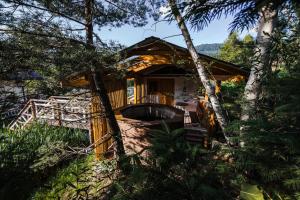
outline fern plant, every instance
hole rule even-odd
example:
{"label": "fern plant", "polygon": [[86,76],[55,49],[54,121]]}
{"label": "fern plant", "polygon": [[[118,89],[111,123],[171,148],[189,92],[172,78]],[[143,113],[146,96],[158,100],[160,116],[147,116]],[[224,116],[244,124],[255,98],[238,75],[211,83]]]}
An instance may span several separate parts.
{"label": "fern plant", "polygon": [[68,147],[82,147],[87,146],[89,142],[86,134],[81,131],[36,124],[26,129],[17,131],[11,131],[5,128],[0,129],[0,179],[0,199],[22,199],[28,197],[34,188],[36,187],[49,177],[53,171],[70,158],[67,151]]}

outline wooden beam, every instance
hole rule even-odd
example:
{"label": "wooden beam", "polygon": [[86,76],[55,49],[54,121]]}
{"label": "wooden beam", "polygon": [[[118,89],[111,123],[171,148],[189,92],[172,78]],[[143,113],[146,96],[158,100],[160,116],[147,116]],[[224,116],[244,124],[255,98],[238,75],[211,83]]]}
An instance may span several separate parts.
{"label": "wooden beam", "polygon": [[182,52],[177,51],[173,52],[172,52],[169,50],[135,50],[137,51],[128,52],[128,54],[126,54],[127,59],[128,58],[132,56],[141,55],[172,55],[172,54],[174,55],[187,56],[187,54]]}
{"label": "wooden beam", "polygon": [[217,80],[215,84],[215,94],[218,95],[221,93],[221,81],[219,80]]}

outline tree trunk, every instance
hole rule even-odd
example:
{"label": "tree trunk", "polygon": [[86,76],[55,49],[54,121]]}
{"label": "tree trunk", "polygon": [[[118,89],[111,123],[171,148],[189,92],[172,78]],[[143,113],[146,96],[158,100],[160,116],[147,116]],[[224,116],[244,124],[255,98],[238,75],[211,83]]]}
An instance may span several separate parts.
{"label": "tree trunk", "polygon": [[225,129],[228,124],[228,120],[226,116],[223,111],[222,107],[216,95],[212,85],[210,82],[208,74],[200,59],[200,57],[197,51],[196,50],[191,38],[188,30],[183,18],[176,4],[176,0],[168,0],[169,3],[171,8],[172,13],[174,16],[176,20],[184,38],[188,49],[191,56],[196,66],[198,73],[200,79],[205,89],[217,118],[217,120],[223,132],[225,138],[228,143],[228,138],[225,132]]}
{"label": "tree trunk", "polygon": [[242,107],[242,111],[241,118],[242,121],[247,121],[253,119],[255,119],[257,111],[258,106],[257,104],[259,99],[260,93],[261,95],[262,84],[264,80],[267,76],[267,74],[271,72],[271,61],[270,54],[271,40],[270,36],[271,36],[276,22],[277,16],[277,12],[269,9],[263,8],[261,13],[261,17],[260,17],[257,35],[256,41],[257,45],[255,51],[255,61],[252,66],[249,78],[245,87],[244,96],[244,103]]}
{"label": "tree trunk", "polygon": [[[92,66],[91,69],[92,75],[91,80],[93,81],[92,86],[96,93],[99,97],[101,102],[104,109],[105,115],[108,119],[108,122],[112,132],[112,136],[115,141],[116,145],[116,155],[117,164],[120,168],[122,166],[121,164],[120,157],[124,156],[125,152],[123,143],[122,138],[121,131],[118,124],[107,93],[103,79],[102,81],[103,73],[102,66],[99,67],[99,71],[96,72],[95,67],[96,66]],[[85,0],[86,6],[85,4],[86,25],[85,30],[86,28],[86,41],[90,49],[96,50],[95,49],[93,45],[93,26],[92,22],[93,16],[93,10],[92,12],[94,1],[92,0]]]}

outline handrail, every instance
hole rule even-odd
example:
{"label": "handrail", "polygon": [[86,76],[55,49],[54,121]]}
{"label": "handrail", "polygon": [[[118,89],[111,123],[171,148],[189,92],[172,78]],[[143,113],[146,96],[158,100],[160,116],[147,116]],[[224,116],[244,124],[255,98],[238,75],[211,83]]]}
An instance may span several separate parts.
{"label": "handrail", "polygon": [[[74,97],[75,96],[51,96],[48,98],[61,99],[73,99]],[[77,99],[85,99],[87,98],[79,97],[75,97]]]}
{"label": "handrail", "polygon": [[[57,123],[61,125],[64,123],[64,125],[69,127],[73,125],[69,122],[74,122],[76,127],[90,127],[85,125],[89,120],[87,117],[89,113],[88,109],[90,105],[90,98],[78,98],[50,96],[47,100],[41,99],[31,99],[27,102],[23,108],[18,114],[16,119],[12,121],[9,125],[10,129],[13,129],[17,127],[24,126],[34,119],[45,121],[52,124]],[[72,105],[73,102],[76,105]]]}
{"label": "handrail", "polygon": [[24,107],[19,113],[16,119],[11,122],[8,126],[8,127],[13,128],[14,126],[17,122],[20,117],[27,111],[31,108],[31,102],[33,101],[29,100],[25,105]]}

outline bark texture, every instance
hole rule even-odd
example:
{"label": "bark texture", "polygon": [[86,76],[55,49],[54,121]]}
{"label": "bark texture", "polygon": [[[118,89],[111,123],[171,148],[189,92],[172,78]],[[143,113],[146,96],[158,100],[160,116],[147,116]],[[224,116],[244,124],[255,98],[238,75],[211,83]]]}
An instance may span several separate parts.
{"label": "bark texture", "polygon": [[[125,152],[122,138],[121,133],[121,131],[118,124],[108,96],[106,88],[102,78],[103,76],[102,66],[99,66],[99,70],[97,70],[97,73],[94,65],[91,69],[92,74],[91,78],[92,86],[94,90],[99,97],[101,102],[104,109],[105,115],[108,119],[108,122],[112,132],[112,136],[115,141],[116,147],[116,149],[117,163],[119,167],[123,166],[121,164],[120,157],[124,156]],[[93,25],[92,21],[93,17],[93,7],[94,1],[92,0],[85,0],[85,4],[86,27],[85,25],[86,33],[86,41],[88,45],[88,47],[95,50],[94,46],[93,45]]]}
{"label": "bark texture", "polygon": [[252,68],[251,69],[249,78],[245,87],[244,96],[244,102],[242,107],[242,111],[241,120],[246,121],[253,119],[255,119],[257,111],[258,105],[259,97],[261,93],[262,87],[263,82],[269,72],[271,72],[271,61],[270,54],[271,40],[271,36],[277,21],[277,11],[264,7],[260,13],[260,17],[256,41],[256,46],[254,59]]}
{"label": "bark texture", "polygon": [[197,52],[193,43],[186,25],[182,16],[176,4],[176,0],[168,0],[172,13],[174,16],[176,20],[184,38],[188,49],[191,56],[196,66],[200,80],[205,88],[207,94],[211,103],[219,124],[223,132],[224,136],[228,143],[228,138],[225,132],[225,129],[228,124],[228,120],[226,115],[224,113],[221,104],[219,100],[215,94],[215,90],[210,82],[209,77],[207,71],[201,61],[198,52]]}

